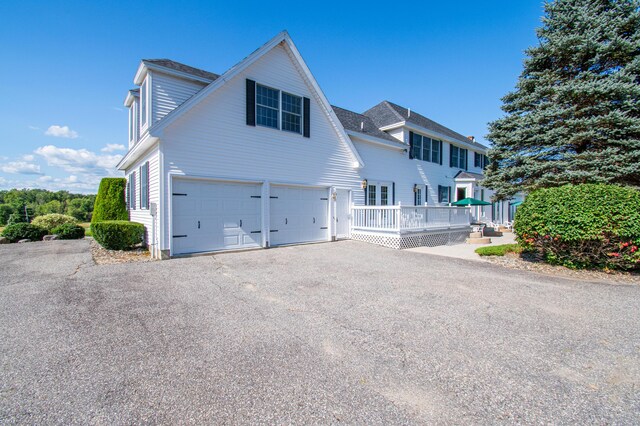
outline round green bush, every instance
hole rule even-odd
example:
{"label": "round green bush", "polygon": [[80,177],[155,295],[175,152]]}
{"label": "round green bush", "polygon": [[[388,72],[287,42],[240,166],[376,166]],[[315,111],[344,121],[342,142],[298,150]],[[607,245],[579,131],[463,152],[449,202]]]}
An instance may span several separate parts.
{"label": "round green bush", "polygon": [[144,241],[145,231],[144,225],[140,223],[125,221],[117,221],[109,221],[95,222],[91,224],[91,231],[94,239],[106,249],[119,250],[124,250],[133,248]]}
{"label": "round green bush", "polygon": [[28,239],[32,241],[40,241],[49,232],[45,229],[32,224],[26,223],[17,223],[15,224],[9,225],[2,231],[2,236],[6,238],[12,242],[16,242],[23,239]]}
{"label": "round green bush", "polygon": [[108,220],[123,220],[125,221],[129,219],[125,198],[126,178],[103,178],[100,183],[99,189],[97,194],[91,219],[92,223]]}
{"label": "round green bush", "polygon": [[32,224],[48,230],[53,233],[55,233],[52,230],[57,227],[64,224],[75,224],[78,222],[74,217],[66,215],[55,213],[38,216],[32,220]]}
{"label": "round green bush", "polygon": [[77,239],[81,239],[85,237],[85,230],[82,226],[75,224],[70,223],[66,223],[52,229],[50,233],[57,235],[59,239],[66,240]]}
{"label": "round green bush", "polygon": [[528,195],[516,213],[514,229],[518,239],[526,251],[538,253],[548,263],[559,264],[572,268],[600,268],[629,270],[640,269],[640,191],[632,188],[603,184],[583,184],[536,190]]}

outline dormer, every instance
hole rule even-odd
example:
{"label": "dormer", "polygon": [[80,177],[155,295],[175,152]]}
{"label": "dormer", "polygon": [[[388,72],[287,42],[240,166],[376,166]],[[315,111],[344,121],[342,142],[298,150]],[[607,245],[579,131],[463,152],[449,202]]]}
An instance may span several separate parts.
{"label": "dormer", "polygon": [[141,61],[134,79],[134,84],[139,85],[139,106],[138,110],[139,134],[140,138],[144,137],[149,128],[206,86],[219,77],[219,75],[189,66],[167,59],[146,59]]}

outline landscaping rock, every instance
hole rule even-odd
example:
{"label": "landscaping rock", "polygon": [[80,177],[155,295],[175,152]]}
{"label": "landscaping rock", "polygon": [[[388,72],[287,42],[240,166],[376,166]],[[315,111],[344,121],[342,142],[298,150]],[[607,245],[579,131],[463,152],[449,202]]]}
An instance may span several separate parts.
{"label": "landscaping rock", "polygon": [[52,234],[54,235],[47,235],[43,237],[43,241],[50,241],[57,240],[59,239],[58,235]]}
{"label": "landscaping rock", "polygon": [[7,238],[3,237],[0,237],[0,244],[9,244],[10,242]]}
{"label": "landscaping rock", "polygon": [[23,240],[19,240],[18,243],[27,243],[32,241],[29,239],[21,239]]}

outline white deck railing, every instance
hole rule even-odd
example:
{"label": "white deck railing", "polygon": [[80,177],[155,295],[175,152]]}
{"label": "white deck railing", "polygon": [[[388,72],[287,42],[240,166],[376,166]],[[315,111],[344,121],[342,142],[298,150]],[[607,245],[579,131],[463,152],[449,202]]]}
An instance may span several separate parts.
{"label": "white deck railing", "polygon": [[416,231],[443,228],[461,227],[470,226],[471,217],[469,208],[465,207],[410,206],[352,206],[352,222],[351,226],[353,230],[379,231],[390,232]]}

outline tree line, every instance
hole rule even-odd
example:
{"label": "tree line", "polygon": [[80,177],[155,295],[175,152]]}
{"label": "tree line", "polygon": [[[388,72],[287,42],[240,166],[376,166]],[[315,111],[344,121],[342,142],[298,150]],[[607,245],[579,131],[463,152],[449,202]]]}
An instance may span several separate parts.
{"label": "tree line", "polygon": [[74,217],[80,221],[85,222],[90,221],[95,199],[95,195],[75,194],[65,191],[60,191],[54,192],[42,189],[12,189],[8,190],[0,190],[0,225],[4,226],[12,220],[16,222],[30,221],[37,216],[53,213],[57,213],[69,215]]}

